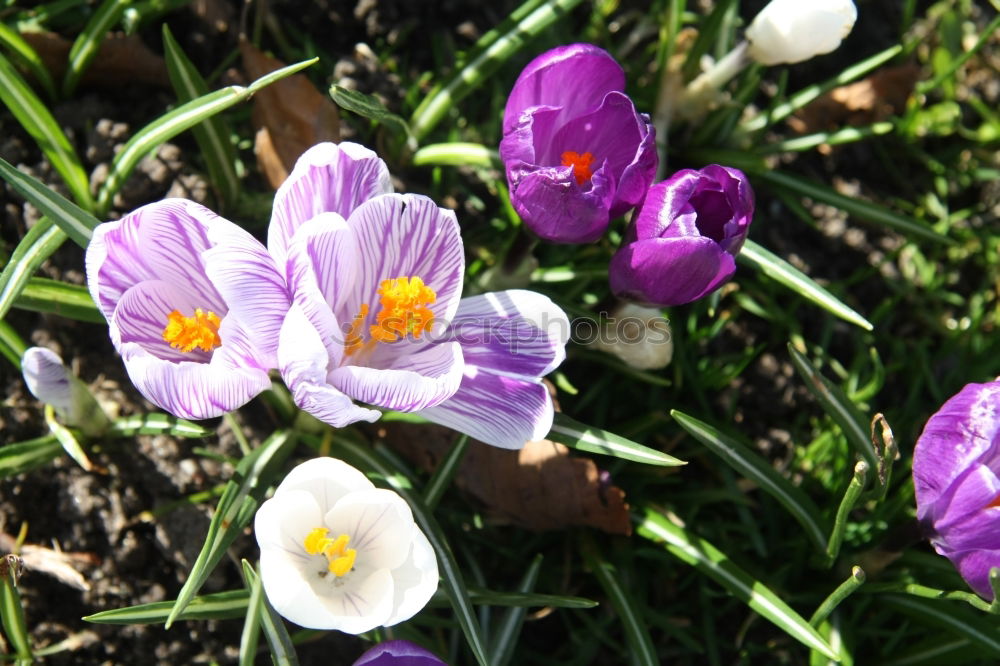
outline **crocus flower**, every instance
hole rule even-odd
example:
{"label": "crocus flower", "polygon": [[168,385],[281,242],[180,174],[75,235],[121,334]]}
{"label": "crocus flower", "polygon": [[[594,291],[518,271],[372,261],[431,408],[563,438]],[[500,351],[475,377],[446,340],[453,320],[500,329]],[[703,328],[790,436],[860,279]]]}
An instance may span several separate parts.
{"label": "crocus flower", "polygon": [[438,567],[432,547],[413,519],[409,505],[393,491],[376,488],[362,473],[344,462],[333,458],[314,458],[294,468],[279,485],[272,498],[263,503],[256,514],[254,531],[260,548],[260,573],[264,592],[275,611],[299,626],[316,629],[336,629],[353,635],[407,620],[424,607],[438,587]]}
{"label": "crocus flower", "polygon": [[989,583],[989,572],[992,567],[1000,567],[1000,381],[982,384],[969,384],[946,402],[928,421],[916,444],[913,461],[913,478],[916,495],[917,517],[928,532],[937,553],[949,558],[972,589],[986,599],[993,599],[993,592]]}
{"label": "crocus flower", "polygon": [[78,426],[86,434],[99,434],[108,426],[109,420],[86,385],[67,368],[58,354],[44,347],[31,347],[24,352],[21,362],[23,378],[30,392],[39,400],[53,407],[67,425]]}
{"label": "crocus flower", "polygon": [[624,93],[625,79],[623,70],[609,53],[591,44],[574,44],[549,50],[531,61],[516,80],[505,107],[500,154],[506,168],[512,204],[527,226],[540,237],[553,242],[582,243],[598,240],[611,219],[623,214],[640,202],[655,174],[657,163],[654,133],[648,116],[637,112],[630,98]]}
{"label": "crocus flower", "polygon": [[736,169],[711,164],[700,170],[685,169],[677,172],[670,178],[651,187],[644,201],[633,217],[621,247],[612,258],[609,268],[609,278],[612,289],[619,297],[662,306],[680,305],[696,300],[712,292],[731,278],[735,271],[735,258],[748,234],[754,207],[752,191],[744,174]]}
{"label": "crocus flower", "polygon": [[91,296],[108,321],[112,342],[121,355],[132,382],[147,399],[176,416],[199,419],[217,416],[239,407],[270,385],[268,370],[275,367],[278,331],[290,304],[282,277],[265,247],[246,232],[198,204],[182,199],[169,199],[140,208],[119,220],[98,225],[86,253],[86,269]]}
{"label": "crocus flower", "polygon": [[552,400],[539,378],[562,362],[569,325],[564,313],[547,298],[529,291],[510,290],[461,299],[464,268],[463,246],[454,212],[438,208],[427,196],[391,194],[386,167],[374,153],[356,144],[326,144],[311,147],[301,158],[276,196],[269,236],[269,248],[284,266],[293,303],[279,335],[279,367],[297,405],[337,428],[360,420],[375,421],[381,413],[353,401],[399,411],[416,412],[496,446],[519,449],[527,440],[543,437],[552,425]]}
{"label": "crocus flower", "polygon": [[746,32],[750,57],[764,65],[789,64],[807,60],[817,55],[828,53],[836,49],[852,29],[857,17],[857,10],[852,0],[772,0],[754,19]]}
{"label": "crocus flower", "polygon": [[442,660],[427,650],[415,644],[405,640],[393,640],[383,642],[371,648],[362,655],[352,666],[448,666]]}

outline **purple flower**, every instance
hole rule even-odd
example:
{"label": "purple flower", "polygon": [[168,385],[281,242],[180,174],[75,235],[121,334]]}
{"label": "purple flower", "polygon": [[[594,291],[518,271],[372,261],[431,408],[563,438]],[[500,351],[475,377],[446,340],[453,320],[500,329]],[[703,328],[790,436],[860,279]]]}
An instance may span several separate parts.
{"label": "purple flower", "polygon": [[298,405],[321,420],[337,427],[361,420],[374,421],[381,415],[377,410],[355,404],[355,400],[386,409],[415,412],[497,446],[519,449],[527,440],[543,437],[551,426],[553,410],[550,396],[539,379],[562,361],[569,325],[564,313],[547,298],[533,292],[510,290],[461,299],[464,270],[464,251],[455,215],[424,196],[391,193],[386,166],[374,154],[355,143],[317,145],[304,154],[276,196],[268,246],[284,268],[293,303],[279,335],[278,366]]}
{"label": "purple flower", "polygon": [[619,297],[655,305],[670,306],[692,302],[712,292],[731,278],[736,269],[735,258],[747,236],[754,209],[753,194],[745,175],[736,169],[711,164],[700,170],[687,169],[676,172],[672,177],[653,186],[632,219],[621,247],[612,258],[609,268],[609,277],[612,289]]}
{"label": "purple flower", "polygon": [[512,204],[527,226],[539,236],[552,242],[581,243],[596,241],[604,232],[610,219],[624,214],[641,201],[654,176],[657,165],[654,130],[647,115],[637,113],[631,99],[624,94],[625,78],[623,70],[609,53],[591,44],[575,44],[555,48],[535,58],[519,75],[506,104],[500,153],[505,164]]}
{"label": "purple flower", "polygon": [[917,517],[931,535],[931,542],[937,552],[950,559],[973,590],[986,599],[994,598],[988,577],[991,567],[1000,567],[1000,381],[982,384],[969,384],[946,402],[928,421],[915,447],[913,463],[913,478],[916,495]]}
{"label": "purple flower", "polygon": [[112,342],[121,355],[131,380],[147,399],[176,416],[198,419],[213,417],[237,408],[271,385],[267,370],[276,366],[277,335],[290,303],[282,277],[265,247],[240,228],[198,204],[182,199],[169,199],[140,208],[120,220],[97,226],[86,253],[86,269],[91,296],[108,321]]}
{"label": "purple flower", "polygon": [[447,664],[429,651],[415,644],[405,640],[393,640],[380,643],[367,651],[351,666],[447,666]]}

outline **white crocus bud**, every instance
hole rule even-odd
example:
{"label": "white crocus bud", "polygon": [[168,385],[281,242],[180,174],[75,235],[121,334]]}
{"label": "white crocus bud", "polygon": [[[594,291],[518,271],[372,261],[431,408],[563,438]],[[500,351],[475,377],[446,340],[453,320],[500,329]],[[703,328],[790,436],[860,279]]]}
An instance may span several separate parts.
{"label": "white crocus bud", "polygon": [[601,336],[595,343],[595,347],[617,357],[631,367],[642,370],[654,370],[666,367],[672,359],[673,347],[669,323],[659,308],[651,308],[631,303],[622,303],[613,311],[601,330]]}
{"label": "white crocus bud", "polygon": [[746,37],[750,44],[749,55],[758,62],[765,65],[798,63],[835,50],[852,29],[857,17],[856,7],[851,0],[772,0],[754,19],[746,32]]}

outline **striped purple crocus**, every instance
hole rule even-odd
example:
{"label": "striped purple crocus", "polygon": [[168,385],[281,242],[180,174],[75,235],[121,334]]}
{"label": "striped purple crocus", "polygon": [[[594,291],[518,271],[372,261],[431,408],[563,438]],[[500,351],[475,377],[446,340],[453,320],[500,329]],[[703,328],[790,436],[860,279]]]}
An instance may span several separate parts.
{"label": "striped purple crocus", "polygon": [[913,473],[918,519],[925,529],[936,551],[949,559],[972,589],[987,600],[994,597],[989,581],[990,568],[1000,567],[1000,381],[981,384],[968,384],[946,402],[927,422],[914,450]]}
{"label": "striped purple crocus", "polygon": [[267,246],[284,270],[293,303],[281,329],[278,346],[279,368],[298,405],[321,420],[337,427],[354,422],[377,420],[381,409],[415,412],[496,446],[515,449],[546,434],[554,417],[551,398],[539,378],[562,362],[569,325],[564,313],[546,297],[530,291],[510,290],[462,299],[464,252],[456,216],[424,196],[393,193],[386,166],[373,152],[359,145],[323,143],[304,153],[276,196]]}
{"label": "striped purple crocus", "polygon": [[131,380],[147,399],[176,416],[197,419],[215,417],[237,408],[271,385],[267,370],[276,367],[277,336],[290,304],[282,275],[264,246],[243,230],[200,205],[183,199],[167,199],[138,209],[119,220],[98,225],[86,252],[86,268],[90,295],[108,321],[112,342],[122,357]]}
{"label": "striped purple crocus", "polygon": [[426,649],[409,641],[401,639],[397,639],[379,643],[365,652],[352,666],[447,666],[445,662]]}

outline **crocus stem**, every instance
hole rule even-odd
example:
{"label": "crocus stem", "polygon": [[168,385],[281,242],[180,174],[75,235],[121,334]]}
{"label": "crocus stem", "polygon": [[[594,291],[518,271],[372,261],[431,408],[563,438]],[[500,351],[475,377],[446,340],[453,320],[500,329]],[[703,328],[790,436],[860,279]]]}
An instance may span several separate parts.
{"label": "crocus stem", "polygon": [[832,566],[839,552],[847,522],[847,517],[855,505],[866,484],[869,466],[865,461],[861,460],[856,463],[852,480],[851,480],[836,514],[835,523],[828,542],[827,551],[827,565]]}
{"label": "crocus stem", "polygon": [[865,582],[866,576],[865,572],[859,566],[854,566],[850,577],[835,589],[820,605],[809,620],[810,625],[816,628],[833,612],[840,603],[856,590]]}

